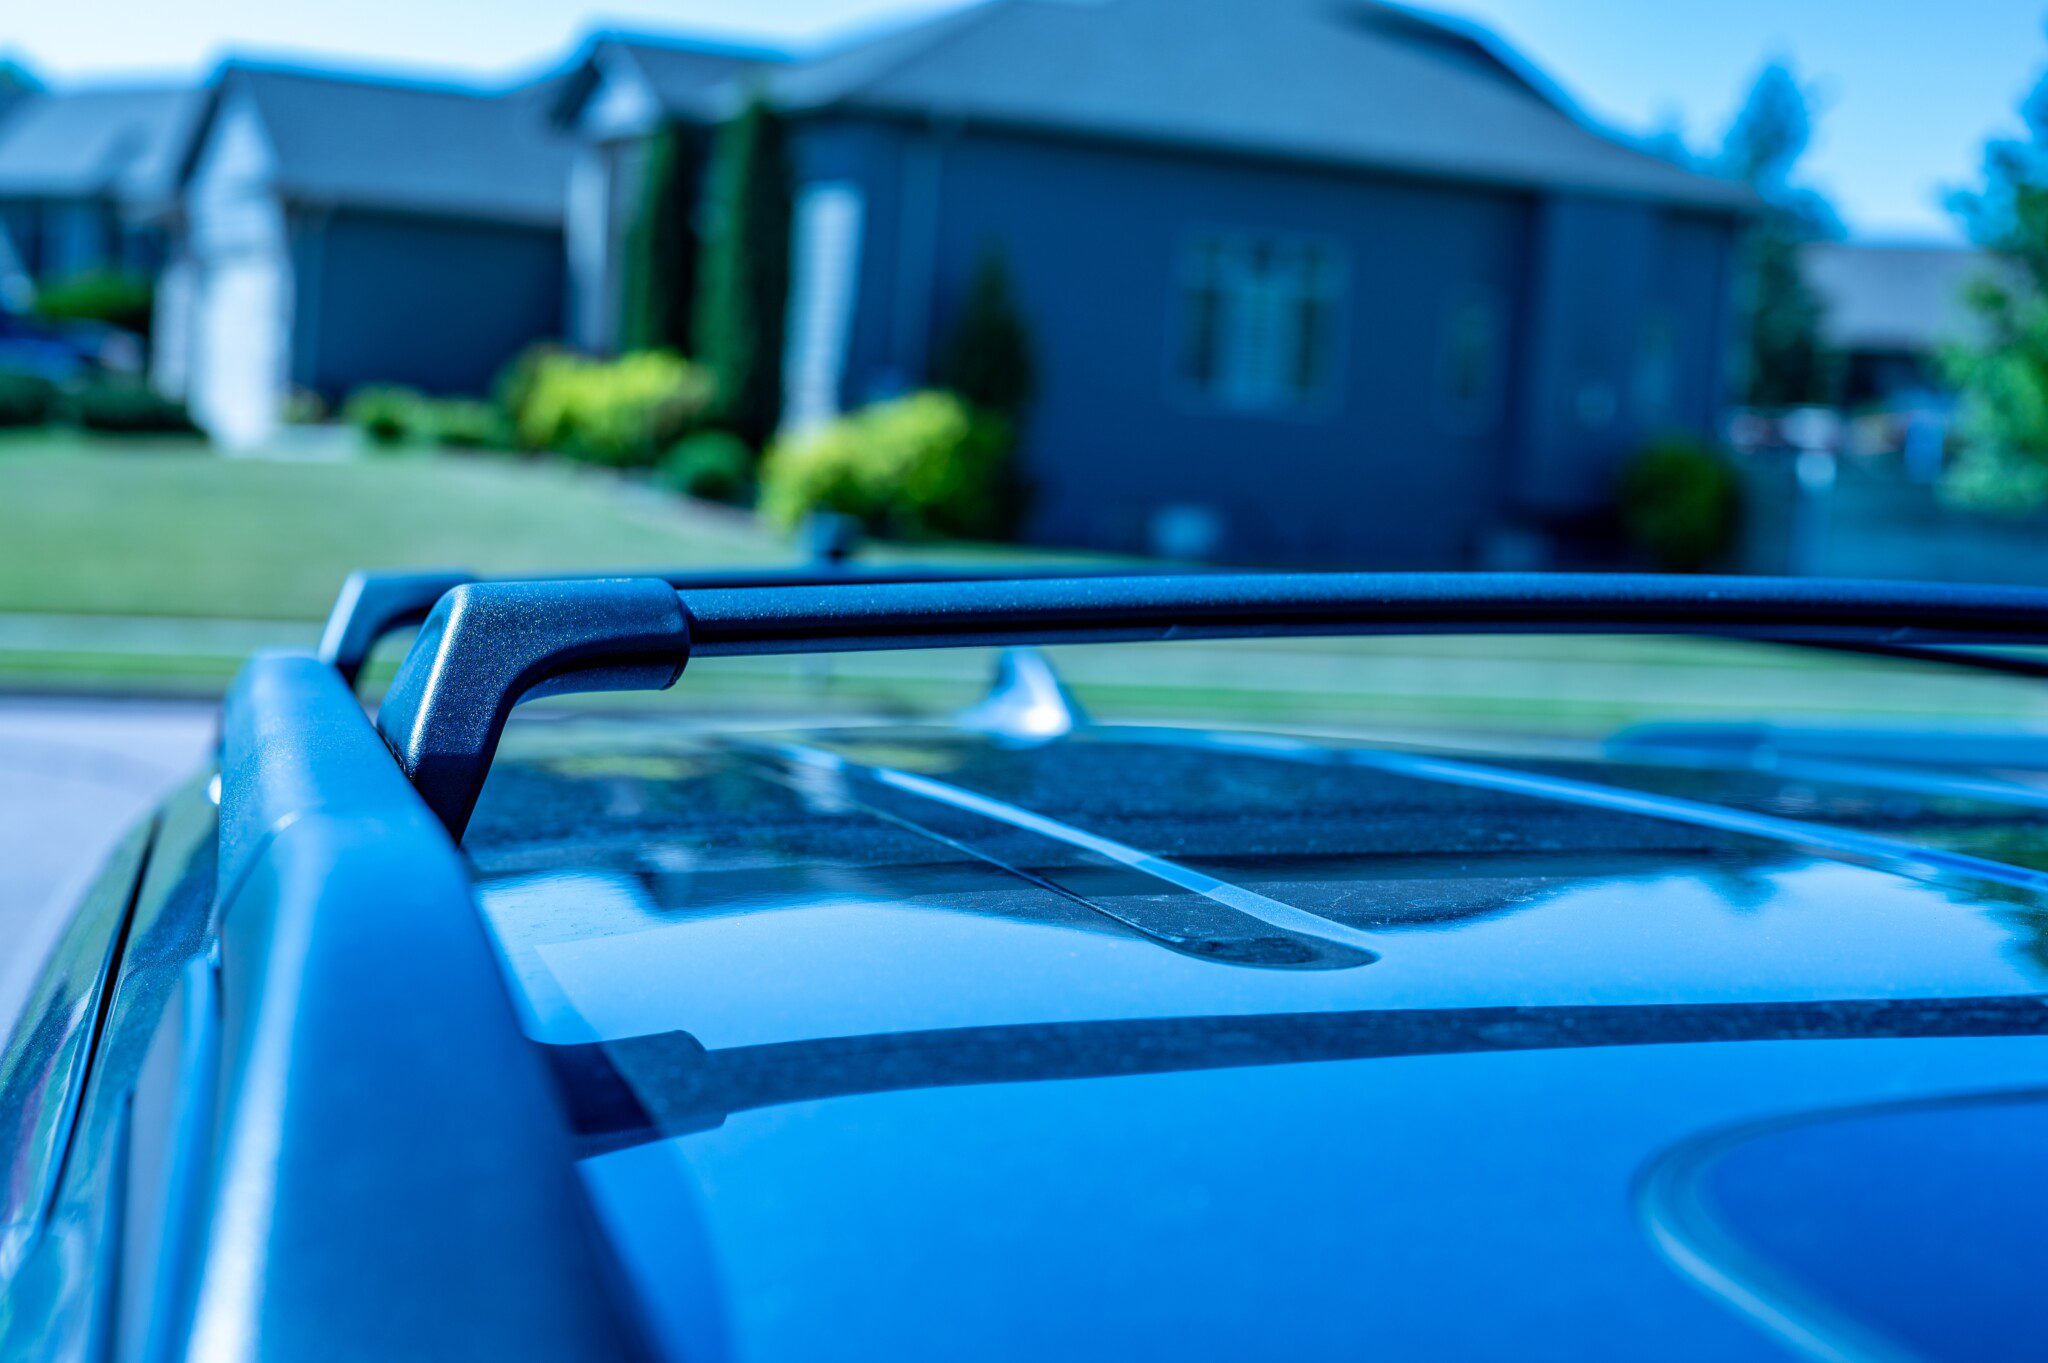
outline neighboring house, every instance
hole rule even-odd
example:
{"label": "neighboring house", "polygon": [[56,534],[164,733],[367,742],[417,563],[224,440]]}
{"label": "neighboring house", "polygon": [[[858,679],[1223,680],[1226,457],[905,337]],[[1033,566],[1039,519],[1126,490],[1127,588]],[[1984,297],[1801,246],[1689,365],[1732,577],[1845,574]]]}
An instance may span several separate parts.
{"label": "neighboring house", "polygon": [[617,349],[625,283],[623,264],[627,236],[643,193],[643,155],[649,137],[664,125],[695,131],[694,148],[701,155],[709,145],[711,127],[725,115],[738,91],[734,88],[785,57],[769,50],[600,32],[586,43],[554,87],[551,115],[575,140],[565,224],[571,306],[566,336],[574,346],[600,354]]}
{"label": "neighboring house", "polygon": [[167,391],[185,395],[198,421],[227,444],[252,444],[273,433],[293,392],[311,392],[332,404],[366,383],[407,384],[438,393],[481,393],[506,361],[534,340],[561,336],[564,301],[561,223],[570,149],[545,117],[549,86],[492,92],[230,63],[213,82],[207,115],[181,175],[171,226],[173,249],[158,291],[156,381]]}
{"label": "neighboring house", "polygon": [[1827,347],[1842,358],[1842,404],[1852,408],[1925,400],[1925,395],[1946,390],[1937,355],[1943,344],[1977,338],[1981,325],[1964,304],[1969,283],[1999,268],[1977,249],[1957,245],[1824,242],[1807,247],[1803,257],[1806,279],[1823,304],[1822,334]]}
{"label": "neighboring house", "polygon": [[[1654,433],[1717,429],[1730,339],[1733,243],[1751,201],[1744,189],[1676,167],[1593,129],[1522,63],[1479,32],[1386,5],[1338,0],[996,0],[803,60],[702,73],[677,95],[646,79],[626,46],[568,91],[562,117],[619,165],[655,119],[713,120],[758,84],[792,116],[799,184],[786,371],[786,420],[797,425],[922,383],[981,255],[1002,252],[1035,341],[1040,388],[1024,432],[1024,464],[1036,493],[1029,534],[1045,542],[1258,561],[1442,567],[1541,558],[1541,538],[1606,506],[1619,464]],[[576,316],[598,316],[616,289],[615,249],[632,202],[617,179],[571,206],[569,240],[608,254],[573,268]]]}
{"label": "neighboring house", "polygon": [[203,107],[203,95],[189,88],[113,87],[11,93],[0,115],[0,299],[25,300],[40,283],[101,269],[153,272],[161,262],[162,240],[149,215],[166,190]]}

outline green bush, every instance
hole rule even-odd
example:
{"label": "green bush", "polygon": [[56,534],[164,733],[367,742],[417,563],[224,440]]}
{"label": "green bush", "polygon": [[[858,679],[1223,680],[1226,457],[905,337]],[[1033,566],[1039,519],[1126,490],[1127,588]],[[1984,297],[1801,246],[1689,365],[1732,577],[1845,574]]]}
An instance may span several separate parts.
{"label": "green bush", "polygon": [[604,362],[566,353],[547,355],[536,364],[530,386],[516,417],[518,438],[529,448],[551,450],[579,460],[614,467],[653,466],[662,452],[702,424],[715,394],[709,372],[670,352],[643,350]]}
{"label": "green bush", "polygon": [[468,398],[422,399],[414,404],[408,424],[415,434],[431,443],[447,448],[473,450],[500,450],[510,448],[513,443],[509,423],[494,403]]}
{"label": "green bush", "polygon": [[0,371],[0,428],[34,426],[49,422],[55,414],[58,397],[57,386],[49,380],[33,374]]}
{"label": "green bush", "polygon": [[574,357],[574,353],[558,342],[544,341],[532,344],[521,351],[501,369],[492,384],[491,398],[516,433],[522,414],[527,408],[542,370],[560,356]]}
{"label": "green bush", "polygon": [[153,311],[154,287],[148,275],[103,269],[84,272],[44,283],[38,287],[33,310],[41,317],[54,321],[83,321],[104,323],[146,337],[150,331]]}
{"label": "green bush", "polygon": [[140,379],[103,377],[90,381],[70,394],[65,404],[71,418],[80,428],[107,434],[191,434],[197,431],[184,404],[161,396]]}
{"label": "green bush", "polygon": [[910,536],[995,537],[1009,532],[1018,508],[1017,484],[1011,469],[1011,426],[1001,417],[976,411],[949,393],[923,392],[871,406],[839,420],[776,441],[761,467],[763,515],[779,526],[792,530],[815,511],[837,512],[855,518],[874,531]]}
{"label": "green bush", "polygon": [[742,503],[749,499],[754,488],[755,460],[752,450],[736,436],[723,431],[705,431],[683,438],[664,456],[656,471],[657,482],[679,494],[711,502]]}
{"label": "green bush", "polygon": [[327,405],[319,393],[310,389],[295,387],[287,392],[282,419],[289,425],[323,425],[329,417]]}
{"label": "green bush", "polygon": [[1712,564],[1732,547],[1740,526],[1741,490],[1736,472],[1724,453],[1699,440],[1681,436],[1656,440],[1623,469],[1618,498],[1623,527],[1634,546],[1665,571],[1696,572]]}
{"label": "green bush", "polygon": [[356,390],[348,399],[343,408],[343,419],[357,429],[371,446],[388,449],[404,443],[416,434],[420,411],[425,399],[413,389],[388,385],[372,385]]}

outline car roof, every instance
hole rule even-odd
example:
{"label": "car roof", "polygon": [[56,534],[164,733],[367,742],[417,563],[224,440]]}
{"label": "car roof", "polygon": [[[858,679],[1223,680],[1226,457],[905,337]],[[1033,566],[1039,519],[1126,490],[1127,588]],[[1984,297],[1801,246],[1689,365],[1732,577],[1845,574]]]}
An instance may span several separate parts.
{"label": "car roof", "polygon": [[[1898,1178],[1951,1162],[1955,1235],[2024,1249],[1992,1178],[2042,1109],[1986,1102],[2035,1083],[2044,1062],[2037,740],[1976,756],[1932,733],[1893,743],[1684,723],[1574,745],[1140,728],[1089,721],[1045,668],[1014,652],[991,699],[951,723],[748,731],[690,721],[512,723],[512,708],[535,694],[666,688],[696,659],[837,650],[1378,633],[1684,633],[1937,659],[2039,678],[2037,658],[1985,648],[2048,640],[2048,592],[2030,589],[1702,578],[1346,575],[860,580],[746,586],[661,574],[548,582],[364,581],[340,603],[322,656],[258,656],[225,711],[219,866],[229,943],[198,985],[224,999],[230,1091],[283,1097],[223,1108],[220,1179],[280,1210],[265,1226],[212,1225],[209,1264],[267,1263],[260,1297],[229,1283],[208,1309],[284,1353],[325,1335],[388,1343],[419,1309],[511,1356],[613,1357],[616,1332],[645,1327],[672,1357],[1395,1354],[1399,1356],[1776,1357],[1782,1344],[1865,1357],[1942,1325],[1944,1280],[1967,1260],[1886,1252],[1885,1192]],[[1786,1243],[1755,1215],[1816,1153],[1860,1174],[1798,1203],[1826,1254]],[[343,662],[403,621],[422,629],[371,722]],[[585,1197],[607,1244],[593,1245],[567,1204]],[[2020,1339],[2026,1304],[1990,1333]]]}
{"label": "car roof", "polygon": [[478,893],[526,1020],[563,1081],[614,1241],[681,1346],[701,1345],[705,1321],[680,1319],[670,1265],[681,1255],[718,1265],[717,1327],[736,1351],[770,1359],[971,1334],[991,1357],[1025,1357],[1104,1341],[1199,1354],[1350,1349],[1472,1357],[1542,1336],[1573,1356],[1771,1357],[1774,1347],[1675,1273],[1631,1201],[1636,1175],[1690,1138],[1770,1117],[1966,1092],[2039,1074],[2045,953],[2027,828],[2042,797],[2023,784],[1883,764],[1759,770],[1730,733],[1718,760],[1697,729],[1545,751],[1487,741],[1434,750],[1282,735],[1087,724],[1047,740],[928,724],[715,734],[671,722],[515,724],[464,841]]}

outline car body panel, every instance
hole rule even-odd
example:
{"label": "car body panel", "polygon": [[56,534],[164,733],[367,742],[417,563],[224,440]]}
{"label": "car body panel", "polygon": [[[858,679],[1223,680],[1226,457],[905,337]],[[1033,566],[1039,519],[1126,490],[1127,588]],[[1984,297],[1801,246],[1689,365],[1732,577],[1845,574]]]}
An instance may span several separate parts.
{"label": "car body panel", "polygon": [[[2023,1090],[2048,1080],[2048,961],[2035,882],[2045,849],[2029,787],[1991,771],[1851,782],[1537,744],[1427,753],[1297,737],[1084,727],[1054,742],[917,727],[705,737],[668,727],[515,724],[465,844],[527,1030],[552,1056],[585,1147],[584,1178],[663,1343],[676,1357],[1028,1357],[1119,1354],[1573,1358],[1781,1358],[1802,1341],[1699,1281],[1649,1223],[1638,1184],[1666,1153],[1711,1132],[1823,1110]],[[1821,1341],[1852,1356],[1892,1324],[1846,1316]]]}

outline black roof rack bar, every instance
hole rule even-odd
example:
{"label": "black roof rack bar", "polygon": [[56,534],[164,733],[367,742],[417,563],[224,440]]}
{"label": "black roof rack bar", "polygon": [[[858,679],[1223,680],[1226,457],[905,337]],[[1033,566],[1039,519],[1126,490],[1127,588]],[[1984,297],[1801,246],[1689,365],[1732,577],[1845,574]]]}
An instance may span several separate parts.
{"label": "black roof rack bar", "polygon": [[678,589],[654,578],[462,585],[440,599],[403,663],[378,715],[378,726],[424,799],[458,837],[466,826],[511,708],[528,695],[668,687],[693,656],[1184,639],[1438,633],[1681,633],[1834,645],[2048,644],[2048,589],[1795,579],[1508,574],[1319,574],[1154,576],[906,582],[835,581],[825,585]]}
{"label": "black roof rack bar", "polygon": [[[326,622],[316,654],[353,688],[376,647],[393,633],[424,623],[436,601],[455,587],[483,582],[532,579],[492,578],[461,570],[362,570],[347,577]],[[1111,570],[1083,570],[1070,567],[1029,569],[915,565],[860,567],[820,563],[812,565],[757,569],[616,571],[582,574],[550,574],[551,579],[570,581],[652,577],[680,590],[823,585],[838,583],[904,583],[1055,578],[1108,575]],[[1147,570],[1129,568],[1113,570],[1118,575],[1136,575]]]}

